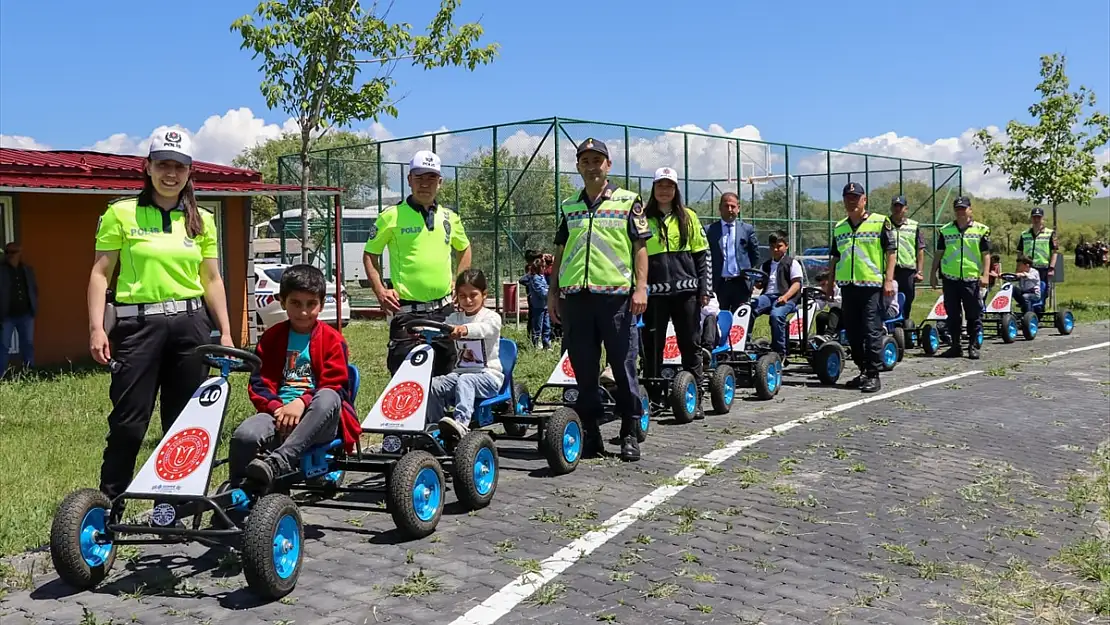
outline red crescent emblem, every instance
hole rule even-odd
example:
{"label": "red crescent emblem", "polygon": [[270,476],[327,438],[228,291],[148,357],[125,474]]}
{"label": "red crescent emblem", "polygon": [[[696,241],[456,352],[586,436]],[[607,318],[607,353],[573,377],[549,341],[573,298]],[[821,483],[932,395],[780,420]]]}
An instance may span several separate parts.
{"label": "red crescent emblem", "polygon": [[174,482],[183,479],[193,473],[203,462],[208,455],[211,445],[211,438],[206,430],[194,427],[185,429],[173,435],[163,446],[156,459],[155,470],[159,479],[169,482]]}
{"label": "red crescent emblem", "polygon": [[995,298],[992,302],[991,307],[994,309],[1003,309],[1008,308],[1010,304],[1010,300],[1009,296],[1002,295]]}
{"label": "red crescent emblem", "polygon": [[934,312],[938,316],[946,316],[946,309],[943,300],[937,304]]}
{"label": "red crescent emblem", "polygon": [[569,358],[566,358],[563,362],[561,369],[565,376],[572,379],[576,379],[574,371]]}
{"label": "red crescent emblem", "polygon": [[665,359],[670,359],[680,357],[680,351],[677,342],[677,337],[673,336],[666,337],[663,355]]}
{"label": "red crescent emblem", "polygon": [[390,389],[382,399],[381,408],[383,416],[390,421],[402,421],[414,414],[424,398],[424,390],[418,382],[407,381],[399,384]]}
{"label": "red crescent emblem", "polygon": [[730,331],[730,342],[735,345],[739,343],[744,337],[746,333],[746,329],[742,326],[733,326]]}

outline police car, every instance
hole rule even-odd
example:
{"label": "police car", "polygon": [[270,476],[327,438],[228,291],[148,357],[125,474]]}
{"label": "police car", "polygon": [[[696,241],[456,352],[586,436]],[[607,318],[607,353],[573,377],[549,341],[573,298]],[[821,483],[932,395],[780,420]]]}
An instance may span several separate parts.
{"label": "police car", "polygon": [[[256,259],[255,264],[256,283],[255,288],[256,322],[261,330],[263,331],[287,318],[278,298],[281,276],[285,269],[292,265],[260,262]],[[332,324],[336,323],[335,283],[329,280],[326,293],[324,307],[319,316],[319,320]],[[349,323],[351,317],[350,304],[345,286],[341,291],[342,307],[342,317],[344,324]]]}

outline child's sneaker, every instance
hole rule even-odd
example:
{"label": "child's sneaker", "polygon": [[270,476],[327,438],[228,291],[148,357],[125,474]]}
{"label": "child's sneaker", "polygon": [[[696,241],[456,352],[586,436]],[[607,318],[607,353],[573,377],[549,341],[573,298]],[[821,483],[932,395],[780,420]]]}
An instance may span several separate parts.
{"label": "child's sneaker", "polygon": [[269,456],[264,458],[256,458],[249,463],[245,469],[245,476],[260,487],[264,492],[268,491],[273,484],[277,470],[272,459]]}
{"label": "child's sneaker", "polygon": [[457,436],[460,441],[469,431],[467,426],[460,423],[451,417],[444,417],[439,421],[441,432],[445,429],[450,431]]}
{"label": "child's sneaker", "polygon": [[600,384],[607,387],[611,387],[616,386],[615,378],[610,365],[607,365],[600,375]]}

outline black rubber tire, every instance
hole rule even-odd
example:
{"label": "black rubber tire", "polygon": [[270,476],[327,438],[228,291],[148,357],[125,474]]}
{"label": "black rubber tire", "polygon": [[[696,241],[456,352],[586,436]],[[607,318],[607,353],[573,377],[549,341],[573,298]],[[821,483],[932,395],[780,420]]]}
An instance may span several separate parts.
{"label": "black rubber tire", "polygon": [[1034,340],[1036,337],[1036,332],[1033,331],[1033,324],[1037,322],[1037,327],[1039,332],[1039,325],[1036,313],[1029,311],[1022,314],[1021,327],[1023,337],[1027,340]]}
{"label": "black rubber tire", "polygon": [[100,566],[90,567],[81,552],[80,543],[82,523],[87,513],[97,508],[105,509],[106,519],[111,509],[111,502],[103,493],[96,489],[87,488],[75,491],[69,495],[59,504],[53,519],[50,536],[50,549],[52,562],[55,570],[63,581],[76,588],[83,590],[92,588],[104,580],[113,566],[116,554],[116,548],[113,544],[104,562]]}
{"label": "black rubber tire", "polygon": [[896,326],[893,330],[892,335],[895,341],[897,348],[897,359],[900,363],[904,359],[906,346],[906,336],[905,331],[901,326]]}
{"label": "black rubber tire", "polygon": [[700,394],[693,376],[690,372],[683,370],[679,370],[671,381],[670,389],[668,395],[667,402],[671,409],[675,419],[679,423],[686,424],[692,422],[697,408],[696,403],[694,412],[686,410],[686,390],[689,385],[693,384],[695,387],[695,393]]}
{"label": "black rubber tire", "polygon": [[[302,567],[304,555],[304,529],[298,506],[288,495],[273,493],[261,498],[253,507],[243,532],[240,547],[242,570],[248,586],[255,595],[268,600],[280,599],[291,592],[295,587]],[[287,515],[292,516],[296,522],[299,545],[295,569],[289,577],[281,579],[274,565],[274,540],[280,520]]]}
{"label": "black rubber tire", "polygon": [[1070,335],[1074,328],[1074,315],[1073,318],[1073,326],[1069,330],[1065,323],[1067,316],[1072,314],[1070,310],[1065,308],[1059,308],[1055,314],[1054,325],[1060,334],[1065,335]]}
{"label": "black rubber tire", "polygon": [[[423,538],[434,532],[442,515],[445,497],[445,481],[441,464],[429,453],[422,450],[414,450],[404,454],[394,465],[388,479],[387,488],[387,504],[395,524],[401,534],[411,539]],[[416,516],[413,498],[413,485],[420,471],[426,468],[432,469],[437,475],[441,494],[438,509],[430,520],[425,521]]]}
{"label": "black rubber tire", "polygon": [[[845,360],[845,355],[843,347],[834,341],[829,341],[822,344],[818,349],[813,359],[813,368],[816,375],[821,382],[826,385],[835,385],[843,371]],[[831,375],[828,371],[827,363],[829,359],[835,353],[839,358],[840,366],[835,376]]]}
{"label": "black rubber tire", "polygon": [[[511,409],[515,413],[517,405],[521,398],[525,398],[530,411],[531,405],[531,398],[525,383],[518,381],[514,381],[512,389],[512,405]],[[523,437],[527,434],[528,424],[507,423],[503,423],[504,430],[506,435],[512,437]]]}
{"label": "black rubber tire", "polygon": [[887,372],[892,371],[895,367],[899,359],[897,356],[898,350],[897,344],[893,336],[889,335],[885,335],[881,344],[883,354],[889,345],[893,343],[896,356],[895,355],[894,363],[888,366],[884,356],[880,371]]}
{"label": "black rubber tire", "polygon": [[938,351],[933,346],[931,339],[932,336],[937,336],[939,347],[940,339],[936,329],[933,325],[926,323],[919,329],[919,338],[920,346],[926,355],[932,356]]}
{"label": "black rubber tire", "polygon": [[[454,452],[452,467],[453,486],[457,498],[468,511],[481,509],[487,507],[492,500],[497,488],[499,473],[499,458],[497,450],[491,437],[486,432],[478,431],[471,431],[459,443]],[[478,493],[473,467],[479,452],[484,448],[489,449],[493,457],[493,481],[488,493],[484,494]]]}
{"label": "black rubber tire", "polygon": [[[712,375],[709,380],[709,392],[712,406],[716,415],[727,414],[730,410],[736,394],[736,376],[734,371],[730,365],[721,364],[714,370]],[[732,379],[733,389],[732,397],[726,400],[726,380],[731,376]]]}
{"label": "black rubber tire", "polygon": [[1016,323],[1011,313],[1007,312],[1001,314],[999,320],[999,333],[1004,343],[1010,344],[1016,341],[1016,335],[1011,337],[1009,330],[1010,324]]}
{"label": "black rubber tire", "polygon": [[[575,410],[569,407],[559,407],[546,420],[544,427],[544,434],[541,446],[541,450],[553,475],[563,475],[574,471],[580,461],[584,447],[585,432],[581,419]],[[562,446],[564,431],[570,423],[576,423],[580,434],[580,450],[577,456],[571,461],[564,456]]]}
{"label": "black rubber tire", "polygon": [[757,398],[761,400],[770,400],[776,395],[781,384],[781,375],[779,382],[772,391],[767,382],[767,377],[769,369],[776,364],[782,367],[778,353],[770,352],[760,356],[756,361],[753,367],[753,384]]}

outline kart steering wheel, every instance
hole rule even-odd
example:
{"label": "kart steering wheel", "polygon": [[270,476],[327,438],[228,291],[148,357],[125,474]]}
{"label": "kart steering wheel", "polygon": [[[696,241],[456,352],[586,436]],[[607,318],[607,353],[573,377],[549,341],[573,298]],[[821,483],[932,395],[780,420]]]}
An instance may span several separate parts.
{"label": "kart steering wheel", "polygon": [[802,287],[802,294],[804,298],[824,301],[828,300],[828,295],[824,290],[817,287],[809,286]]}
{"label": "kart steering wheel", "polygon": [[1014,273],[1003,273],[999,276],[1003,281],[1010,282],[1016,282],[1020,280],[1020,276]]}
{"label": "kart steering wheel", "polygon": [[425,319],[415,319],[405,323],[403,327],[408,333],[422,336],[428,342],[446,337],[453,331],[455,326],[437,321]]}
{"label": "kart steering wheel", "polygon": [[231,372],[254,372],[260,370],[262,366],[261,360],[255,353],[248,351],[216,344],[205,344],[197,347],[194,352],[201,355],[206,364],[214,368],[220,369],[224,376]]}
{"label": "kart steering wheel", "polygon": [[755,280],[758,283],[765,283],[769,281],[769,274],[759,269],[751,268],[740,269],[740,273],[743,277]]}

